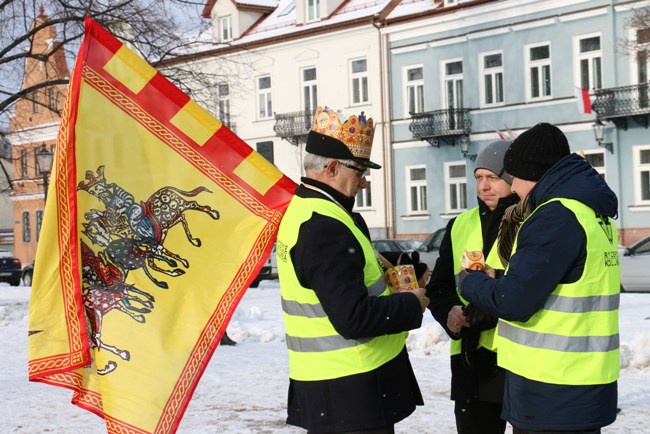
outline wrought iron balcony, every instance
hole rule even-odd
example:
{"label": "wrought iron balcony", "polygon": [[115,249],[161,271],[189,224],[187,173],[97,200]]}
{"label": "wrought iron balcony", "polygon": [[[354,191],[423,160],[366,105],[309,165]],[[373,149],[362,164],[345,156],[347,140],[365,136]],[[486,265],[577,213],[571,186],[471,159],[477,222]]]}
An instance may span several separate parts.
{"label": "wrought iron balcony", "polygon": [[650,83],[644,83],[642,84],[595,90],[594,94],[596,98],[592,104],[592,108],[599,119],[610,120],[614,122],[617,127],[627,129],[627,119],[631,118],[640,125],[646,128],[648,127],[648,115],[650,115]]}
{"label": "wrought iron balcony", "polygon": [[469,113],[469,109],[444,109],[434,111],[415,113],[411,113],[412,121],[408,128],[413,134],[414,138],[424,140],[436,147],[440,147],[440,140],[454,146],[457,139],[471,132],[471,121]]}
{"label": "wrought iron balcony", "polygon": [[284,113],[275,113],[276,122],[273,128],[277,136],[278,136],[294,145],[298,145],[298,143],[304,143],[311,128],[313,115],[311,110],[305,110],[301,111]]}

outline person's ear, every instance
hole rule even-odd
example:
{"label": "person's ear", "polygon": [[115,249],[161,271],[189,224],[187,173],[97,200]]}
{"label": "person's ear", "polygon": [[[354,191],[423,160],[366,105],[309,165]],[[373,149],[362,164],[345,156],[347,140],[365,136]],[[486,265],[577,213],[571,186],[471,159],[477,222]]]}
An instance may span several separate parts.
{"label": "person's ear", "polygon": [[325,171],[328,176],[332,176],[332,177],[336,175],[338,166],[339,164],[337,160],[330,160],[326,166]]}

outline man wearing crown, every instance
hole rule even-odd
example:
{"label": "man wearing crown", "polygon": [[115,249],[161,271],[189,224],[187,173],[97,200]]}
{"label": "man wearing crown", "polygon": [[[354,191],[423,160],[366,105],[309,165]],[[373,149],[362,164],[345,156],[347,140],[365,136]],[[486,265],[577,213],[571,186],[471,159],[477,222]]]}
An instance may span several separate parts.
{"label": "man wearing crown", "polygon": [[394,433],[394,424],[410,415],[423,401],[405,346],[407,331],[421,326],[423,312],[429,301],[423,288],[390,294],[371,244],[367,226],[360,215],[351,211],[357,191],[368,186],[365,176],[366,170],[382,168],[369,160],[374,132],[372,119],[354,115],[342,122],[335,110],[319,107],[307,139],[304,166],[306,174],[296,191],[279,228],[276,250],[289,359],[288,423],[306,429],[310,434],[331,433],[363,433],[385,434]]}

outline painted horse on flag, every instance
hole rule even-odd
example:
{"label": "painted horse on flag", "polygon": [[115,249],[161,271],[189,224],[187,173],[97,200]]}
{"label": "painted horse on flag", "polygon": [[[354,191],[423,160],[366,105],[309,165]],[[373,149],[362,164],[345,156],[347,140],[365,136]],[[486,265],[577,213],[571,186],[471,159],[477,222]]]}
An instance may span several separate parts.
{"label": "painted horse on flag", "polygon": [[[150,269],[175,278],[185,273],[177,264],[189,269],[190,262],[165,248],[164,243],[168,230],[180,222],[189,242],[196,247],[201,247],[201,240],[192,236],[185,214],[189,210],[204,212],[217,221],[220,217],[219,211],[185,198],[195,196],[202,192],[212,193],[204,187],[198,187],[190,191],[184,191],[174,187],[168,186],[159,189],[144,202],[136,203],[133,195],[114,183],[107,183],[104,174],[104,166],[100,166],[95,173],[87,171],[85,181],[78,182],[77,191],[86,191],[97,198],[104,206],[104,210],[92,209],[84,215],[86,221],[81,232],[95,245],[101,248],[96,254],[86,243],[82,242],[82,296],[89,326],[91,346],[109,351],[125,360],[130,360],[130,352],[105,343],[101,337],[102,320],[108,312],[117,311],[128,315],[140,324],[146,321],[144,314],[150,313],[154,306],[154,296],[126,282],[129,271],[141,269],[157,287],[167,289],[169,285],[153,276]],[[117,369],[117,362],[109,361],[104,368],[98,368],[98,373],[105,374]],[[171,269],[160,267],[156,261],[166,263]]]}

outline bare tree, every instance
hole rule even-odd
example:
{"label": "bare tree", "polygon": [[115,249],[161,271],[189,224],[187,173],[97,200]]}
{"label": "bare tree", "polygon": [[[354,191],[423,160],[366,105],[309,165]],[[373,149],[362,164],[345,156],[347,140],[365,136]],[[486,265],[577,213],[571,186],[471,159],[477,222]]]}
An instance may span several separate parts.
{"label": "bare tree", "polygon": [[634,9],[632,16],[626,19],[624,28],[633,30],[634,34],[634,38],[621,38],[618,42],[619,51],[626,55],[632,57],[639,63],[645,63],[648,56],[648,51],[650,48],[650,6],[643,6]]}
{"label": "bare tree", "polygon": [[[203,50],[209,49],[210,39],[205,37],[209,32],[210,22],[200,16],[206,0],[48,0],[0,0],[0,87],[0,120],[0,124],[6,124],[7,113],[19,99],[29,100],[36,104],[47,105],[45,101],[32,98],[38,91],[67,84],[68,77],[51,77],[42,82],[25,84],[22,80],[26,62],[31,58],[45,63],[60,50],[64,50],[68,64],[72,65],[83,36],[84,17],[88,16],[94,19],[152,64],[164,66],[164,75],[194,98],[193,89],[203,89],[196,96],[206,95],[205,89],[214,88],[218,82],[232,80],[232,66],[224,62],[221,68],[202,71],[187,61],[173,61],[183,58],[200,46]],[[35,33],[54,27],[55,41],[48,50],[35,50],[32,44]],[[44,16],[48,20],[36,20]]]}

